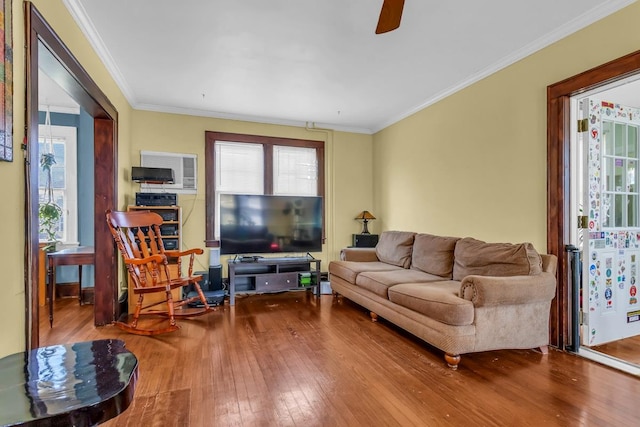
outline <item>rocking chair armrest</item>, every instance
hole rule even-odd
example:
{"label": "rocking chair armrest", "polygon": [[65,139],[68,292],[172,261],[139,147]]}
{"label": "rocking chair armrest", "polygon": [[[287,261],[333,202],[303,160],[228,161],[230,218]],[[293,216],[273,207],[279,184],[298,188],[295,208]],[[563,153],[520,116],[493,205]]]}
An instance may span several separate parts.
{"label": "rocking chair armrest", "polygon": [[193,254],[198,255],[200,255],[204,253],[203,249],[199,248],[192,248],[194,249],[189,249],[184,251],[176,250],[165,250],[165,253],[167,257],[180,257],[189,255]]}
{"label": "rocking chair armrest", "polygon": [[129,264],[138,265],[146,264],[150,262],[163,263],[166,258],[166,257],[160,254],[155,254],[157,255],[153,255],[143,258],[138,258],[126,259],[124,260],[125,264]]}
{"label": "rocking chair armrest", "polygon": [[203,249],[199,248],[195,248],[184,251],[174,250],[164,251],[167,257],[178,259],[178,268],[179,274],[182,274],[181,265],[182,263],[181,258],[188,255],[188,261],[187,276],[193,276],[193,268],[195,259],[195,255],[200,255],[204,253]]}

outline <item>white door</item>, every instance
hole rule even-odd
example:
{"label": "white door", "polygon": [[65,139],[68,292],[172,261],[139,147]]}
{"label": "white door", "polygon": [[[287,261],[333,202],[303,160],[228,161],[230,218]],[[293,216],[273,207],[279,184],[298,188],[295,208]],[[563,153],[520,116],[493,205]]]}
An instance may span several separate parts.
{"label": "white door", "polygon": [[582,133],[584,153],[583,194],[582,214],[587,218],[587,228],[581,236],[584,250],[581,304],[582,317],[581,342],[582,346],[593,346],[640,334],[640,307],[637,294],[637,282],[640,259],[640,229],[639,146],[640,109],[620,105],[594,98],[584,98],[578,101],[586,120],[586,134]]}

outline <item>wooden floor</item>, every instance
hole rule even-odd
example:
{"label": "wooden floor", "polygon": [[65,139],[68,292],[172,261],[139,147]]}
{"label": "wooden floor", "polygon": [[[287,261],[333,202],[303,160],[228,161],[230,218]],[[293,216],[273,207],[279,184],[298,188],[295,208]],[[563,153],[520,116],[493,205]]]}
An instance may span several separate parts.
{"label": "wooden floor", "polygon": [[112,326],[94,328],[91,305],[78,306],[76,299],[56,300],[55,324],[51,330],[44,315],[41,322],[41,345],[105,338],[121,338],[139,359],[140,375],[132,406],[105,426],[507,426],[627,426],[640,424],[640,379],[567,353],[552,350],[546,356],[531,350],[499,351],[464,355],[457,371],[446,369],[442,353],[383,321],[372,323],[364,309],[346,300],[341,303],[325,294],[319,301],[309,293],[290,292],[270,295],[255,295],[237,299],[235,308],[228,306],[196,320],[182,321],[182,330],[162,336],[145,337],[126,334]]}
{"label": "wooden floor", "polygon": [[634,337],[627,338],[613,342],[592,347],[593,350],[597,351],[633,364],[640,365],[640,336],[636,336]]}

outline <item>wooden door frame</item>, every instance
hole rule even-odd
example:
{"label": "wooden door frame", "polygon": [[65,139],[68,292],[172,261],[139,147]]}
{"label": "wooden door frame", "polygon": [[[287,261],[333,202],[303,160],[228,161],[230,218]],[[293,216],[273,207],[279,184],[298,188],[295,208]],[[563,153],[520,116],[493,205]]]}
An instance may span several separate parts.
{"label": "wooden door frame", "polygon": [[558,285],[551,313],[551,344],[563,350],[569,343],[569,297],[570,288],[568,259],[565,255],[565,246],[570,243],[571,226],[570,211],[570,181],[571,177],[570,162],[570,98],[585,92],[640,73],[640,50],[576,75],[547,87],[547,162],[548,166],[547,189],[547,251],[558,256]]}
{"label": "wooden door frame", "polygon": [[27,161],[25,167],[27,176],[25,202],[25,256],[26,332],[28,348],[39,347],[39,329],[38,278],[40,274],[38,264],[38,175],[39,161],[37,153],[38,139],[38,72],[39,68],[38,41],[43,44],[57,60],[46,64],[48,73],[94,120],[94,173],[95,177],[94,196],[95,295],[94,316],[95,325],[110,324],[117,316],[118,300],[117,271],[115,247],[104,217],[106,209],[114,209],[117,203],[117,142],[118,114],[116,109],[31,2],[25,2],[26,38],[26,139]]}

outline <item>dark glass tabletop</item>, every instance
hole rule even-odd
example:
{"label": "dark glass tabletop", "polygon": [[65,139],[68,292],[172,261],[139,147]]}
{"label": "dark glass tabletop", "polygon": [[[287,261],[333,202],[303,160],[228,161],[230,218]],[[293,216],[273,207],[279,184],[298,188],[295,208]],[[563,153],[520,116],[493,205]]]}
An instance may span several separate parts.
{"label": "dark glass tabletop", "polygon": [[125,349],[125,343],[120,340],[97,340],[70,344],[48,346],[21,353],[17,353],[0,359],[0,425],[53,426],[85,426],[96,425],[116,416],[128,408],[133,398],[138,372],[138,361],[134,354]]}

